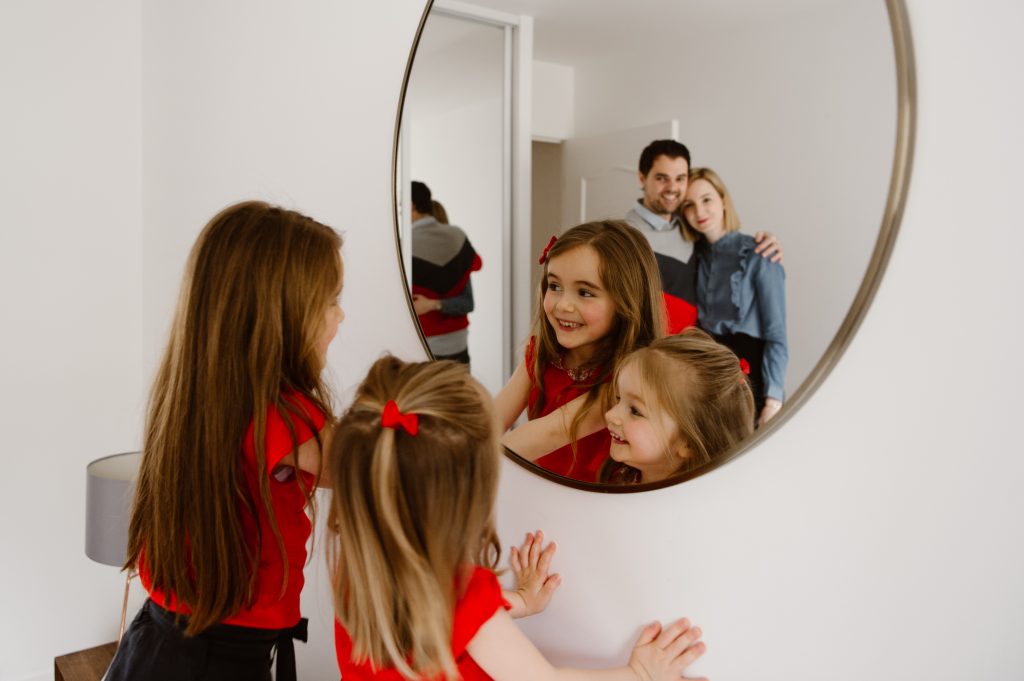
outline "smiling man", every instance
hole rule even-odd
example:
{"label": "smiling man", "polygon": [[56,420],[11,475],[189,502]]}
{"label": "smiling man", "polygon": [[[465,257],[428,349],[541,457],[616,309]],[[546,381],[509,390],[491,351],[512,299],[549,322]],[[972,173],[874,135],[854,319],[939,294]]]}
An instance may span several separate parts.
{"label": "smiling man", "polygon": [[641,152],[638,175],[643,195],[624,217],[628,223],[642,232],[649,241],[657,259],[665,298],[669,334],[674,334],[697,323],[696,291],[696,271],[693,259],[693,244],[683,237],[677,212],[686,191],[690,160],[690,153],[686,146],[674,140],[655,140]]}
{"label": "smiling man", "polygon": [[[638,177],[641,184],[642,196],[626,214],[625,221],[641,231],[648,240],[656,257],[662,282],[667,314],[668,332],[673,335],[697,323],[696,264],[693,254],[695,245],[683,236],[678,210],[686,192],[690,166],[690,152],[686,146],[674,140],[654,140],[642,151],[639,162]],[[758,232],[754,238],[759,243],[755,251],[777,263],[782,261],[781,246],[773,235]]]}

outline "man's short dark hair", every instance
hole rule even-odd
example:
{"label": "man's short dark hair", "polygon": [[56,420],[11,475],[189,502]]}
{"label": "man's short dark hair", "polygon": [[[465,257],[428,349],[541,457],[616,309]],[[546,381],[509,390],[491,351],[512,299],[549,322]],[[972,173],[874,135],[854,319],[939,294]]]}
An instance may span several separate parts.
{"label": "man's short dark hair", "polygon": [[414,208],[420,213],[427,215],[432,215],[433,210],[432,201],[432,195],[430,190],[424,183],[414,180],[411,184],[411,197]]}
{"label": "man's short dark hair", "polygon": [[650,171],[656,159],[660,156],[664,155],[671,159],[680,158],[685,158],[688,168],[690,164],[690,153],[686,146],[674,140],[668,139],[652,141],[641,153],[639,164],[639,170],[642,175],[646,176]]}

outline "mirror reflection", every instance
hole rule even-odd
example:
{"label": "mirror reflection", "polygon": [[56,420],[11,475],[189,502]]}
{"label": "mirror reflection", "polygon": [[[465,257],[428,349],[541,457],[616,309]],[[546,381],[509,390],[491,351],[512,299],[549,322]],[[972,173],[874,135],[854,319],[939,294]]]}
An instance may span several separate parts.
{"label": "mirror reflection", "polygon": [[468,349],[468,316],[474,309],[471,274],[481,269],[482,261],[463,230],[449,223],[443,204],[433,199],[429,186],[415,180],[411,185],[412,253],[412,302],[423,334],[433,357],[471,364]]}
{"label": "mirror reflection", "polygon": [[[450,355],[454,345],[464,345],[473,375],[493,393],[500,389],[510,371],[506,357],[512,344],[507,275],[507,214],[504,147],[506,98],[504,94],[505,35],[501,27],[444,14],[430,15],[420,38],[403,108],[399,164],[399,211],[406,272],[412,274],[411,292],[424,298],[418,303],[417,315],[433,301],[444,301],[445,308],[417,316],[432,354]],[[438,221],[462,232],[481,264],[467,280],[473,306],[450,300],[459,294],[466,263],[449,261],[455,255],[436,253],[441,230],[422,222],[437,219],[436,208],[416,210],[413,182],[429,190],[430,200],[438,202],[446,212]],[[461,339],[439,338],[449,326],[462,324]],[[449,313],[454,304],[468,315],[457,321]]]}
{"label": "mirror reflection", "polygon": [[[413,218],[413,180],[428,185],[484,266],[466,277],[474,303],[462,331],[475,374],[496,397],[500,416],[511,428],[505,442],[516,454],[562,476],[612,484],[661,480],[713,459],[775,416],[829,346],[864,276],[885,206],[896,129],[895,70],[886,7],[852,0],[702,3],[661,2],[584,3],[573,0],[479,0],[473,4],[434,2],[414,56],[402,116],[398,177],[400,240],[420,320],[429,344],[431,319],[461,291],[418,291],[417,218]],[[568,249],[582,228],[597,224],[622,235],[621,249],[637,274],[625,274],[604,246],[587,242]],[[658,309],[643,307],[653,290],[658,294]],[[648,430],[635,430],[629,418],[644,418]],[[702,421],[730,424],[710,433]]]}

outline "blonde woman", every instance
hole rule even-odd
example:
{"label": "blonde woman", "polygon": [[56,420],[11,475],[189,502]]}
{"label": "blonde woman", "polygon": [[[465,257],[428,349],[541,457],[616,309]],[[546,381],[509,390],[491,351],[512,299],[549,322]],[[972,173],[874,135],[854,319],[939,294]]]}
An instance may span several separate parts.
{"label": "blonde woman", "polygon": [[784,381],[788,358],[785,292],[785,273],[782,265],[765,260],[756,254],[754,237],[739,232],[740,222],[727,188],[719,176],[709,168],[693,168],[690,173],[688,186],[682,206],[682,226],[687,238],[696,240],[698,325],[737,354],[748,371],[753,386],[758,425],[763,426],[778,412],[784,402]]}

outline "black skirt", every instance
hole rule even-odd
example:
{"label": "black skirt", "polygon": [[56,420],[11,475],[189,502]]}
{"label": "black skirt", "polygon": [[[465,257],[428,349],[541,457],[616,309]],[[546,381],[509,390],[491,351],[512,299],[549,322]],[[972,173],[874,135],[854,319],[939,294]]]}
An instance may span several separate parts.
{"label": "black skirt", "polygon": [[764,340],[741,333],[715,335],[714,338],[721,344],[731,349],[741,359],[746,360],[749,367],[748,377],[754,398],[755,406],[754,420],[756,424],[765,404],[766,398],[763,374],[763,358],[766,344]]}
{"label": "black skirt", "polygon": [[277,681],[294,681],[296,677],[293,639],[306,640],[307,619],[303,618],[295,627],[283,630],[254,628],[222,624],[214,625],[195,637],[185,637],[183,633],[188,618],[182,617],[176,624],[175,614],[160,607],[151,600],[147,600],[123,636],[105,679],[113,681],[270,681],[275,648],[277,657]]}

